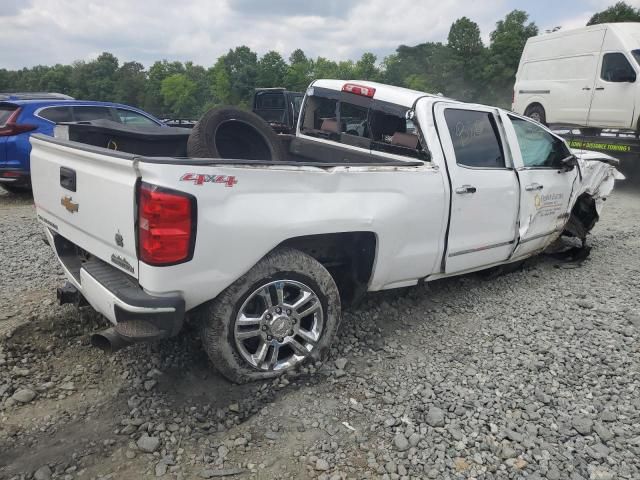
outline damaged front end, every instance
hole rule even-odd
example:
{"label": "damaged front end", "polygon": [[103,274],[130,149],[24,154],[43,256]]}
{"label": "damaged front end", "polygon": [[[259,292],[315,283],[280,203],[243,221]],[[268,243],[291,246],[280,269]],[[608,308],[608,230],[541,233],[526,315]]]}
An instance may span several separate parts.
{"label": "damaged front end", "polygon": [[613,190],[615,181],[625,179],[624,175],[617,170],[620,161],[603,153],[581,150],[573,150],[578,160],[578,169],[580,182],[578,189],[574,194],[575,200],[561,238],[566,237],[573,238],[579,241],[579,245],[572,244],[562,252],[554,252],[555,256],[560,254],[573,260],[586,258],[590,250],[586,243],[587,236],[599,219],[604,203]]}

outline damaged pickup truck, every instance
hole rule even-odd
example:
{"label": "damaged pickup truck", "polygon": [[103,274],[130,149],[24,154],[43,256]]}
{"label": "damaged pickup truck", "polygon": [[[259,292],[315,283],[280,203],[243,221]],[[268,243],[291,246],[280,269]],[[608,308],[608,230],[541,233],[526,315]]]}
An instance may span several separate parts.
{"label": "damaged pickup truck", "polygon": [[[173,158],[131,154],[40,135],[32,136],[32,183],[38,217],[70,283],[62,292],[63,301],[83,298],[114,325],[91,339],[96,346],[113,350],[125,345],[177,335],[187,316],[201,323],[203,345],[216,368],[232,381],[242,382],[273,377],[324,357],[339,326],[342,308],[369,291],[397,288],[521,261],[545,250],[563,234],[584,240],[600,215],[602,205],[619,175],[610,156],[569,149],[564,140],[532,120],[497,108],[463,103],[416,91],[363,81],[317,80],[306,91],[295,136],[275,140],[243,119],[246,113],[222,115],[216,128],[199,137],[215,143],[223,158]],[[254,156],[234,156],[234,144],[242,151],[256,143],[265,148],[250,148]],[[267,142],[283,142],[276,149]],[[267,152],[281,152],[267,160]]]}

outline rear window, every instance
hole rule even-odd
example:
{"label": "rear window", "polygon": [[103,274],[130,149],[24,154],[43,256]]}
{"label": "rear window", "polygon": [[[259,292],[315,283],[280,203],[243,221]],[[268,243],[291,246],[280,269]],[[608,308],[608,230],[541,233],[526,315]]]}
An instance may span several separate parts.
{"label": "rear window", "polygon": [[378,152],[411,157],[428,161],[428,155],[423,151],[414,122],[407,119],[408,108],[399,105],[374,100],[349,93],[342,93],[321,89],[315,89],[314,95],[307,95],[301,126],[301,133]]}
{"label": "rear window", "polygon": [[17,106],[13,105],[0,105],[0,126],[4,126],[7,122],[12,113],[17,109]]}
{"label": "rear window", "polygon": [[40,117],[55,123],[68,122],[72,121],[71,111],[69,107],[52,107],[50,108],[46,108],[39,112]]}
{"label": "rear window", "polygon": [[115,120],[112,116],[109,107],[87,106],[77,106],[73,107],[73,111],[74,121],[78,122],[83,121],[90,121],[102,119],[110,120],[114,121]]}
{"label": "rear window", "polygon": [[258,95],[256,99],[256,109],[273,109],[280,110],[285,108],[285,98],[283,93],[276,93],[264,94],[264,93]]}

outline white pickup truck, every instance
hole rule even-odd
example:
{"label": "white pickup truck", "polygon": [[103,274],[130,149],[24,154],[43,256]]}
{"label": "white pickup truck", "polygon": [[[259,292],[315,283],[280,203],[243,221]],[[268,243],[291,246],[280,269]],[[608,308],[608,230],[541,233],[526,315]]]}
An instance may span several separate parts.
{"label": "white pickup truck", "polygon": [[[492,107],[464,103],[416,91],[363,81],[317,80],[307,89],[295,137],[288,139],[286,158],[271,160],[215,158],[171,158],[134,155],[41,135],[32,136],[32,180],[37,216],[71,284],[58,292],[64,301],[80,296],[114,325],[91,340],[99,347],[115,349],[130,343],[177,335],[187,314],[201,322],[203,344],[216,368],[236,383],[271,377],[326,355],[341,319],[341,308],[366,292],[401,287],[520,261],[543,251],[563,233],[583,240],[599,217],[601,206],[618,176],[612,157],[583,151],[570,151],[564,140],[528,118]],[[231,116],[224,121],[228,130],[238,121],[240,132],[248,126]],[[355,121],[364,125],[360,132],[346,127]]]}

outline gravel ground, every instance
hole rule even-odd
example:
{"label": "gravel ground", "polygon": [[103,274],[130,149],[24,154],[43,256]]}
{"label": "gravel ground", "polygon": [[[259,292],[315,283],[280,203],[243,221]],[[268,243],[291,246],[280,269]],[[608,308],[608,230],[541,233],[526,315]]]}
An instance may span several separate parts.
{"label": "gravel ground", "polygon": [[592,256],[580,265],[563,263],[544,255],[532,260],[520,271],[491,279],[476,274],[419,287],[370,295],[361,307],[346,314],[330,362],[311,367],[301,376],[242,386],[231,385],[210,369],[193,327],[174,339],[151,345],[140,344],[109,357],[89,347],[88,334],[105,326],[99,317],[55,305],[55,289],[62,277],[47,246],[42,243],[29,197],[0,196],[0,262],[2,274],[0,298],[0,479],[256,478],[521,479],[640,479],[640,256],[640,189],[622,184],[611,198],[591,238]]}

